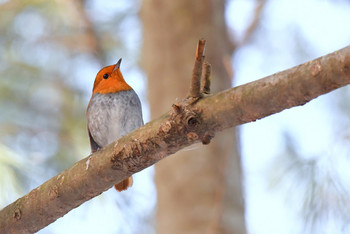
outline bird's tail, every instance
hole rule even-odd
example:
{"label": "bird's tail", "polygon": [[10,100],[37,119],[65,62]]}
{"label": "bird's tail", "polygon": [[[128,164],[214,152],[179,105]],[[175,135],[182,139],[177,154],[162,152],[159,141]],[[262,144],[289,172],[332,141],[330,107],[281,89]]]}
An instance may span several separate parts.
{"label": "bird's tail", "polygon": [[130,177],[115,185],[114,186],[116,190],[120,192],[124,190],[126,190],[133,185],[133,179],[131,175]]}

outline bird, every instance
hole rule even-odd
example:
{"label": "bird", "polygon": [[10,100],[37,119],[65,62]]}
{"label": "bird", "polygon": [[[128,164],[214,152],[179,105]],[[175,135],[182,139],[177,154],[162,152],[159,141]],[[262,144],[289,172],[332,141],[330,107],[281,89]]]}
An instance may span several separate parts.
{"label": "bird", "polygon": [[[87,128],[90,141],[91,151],[93,153],[98,150],[136,129],[140,127],[144,124],[142,116],[142,109],[140,99],[134,90],[126,83],[120,70],[120,67],[122,59],[120,58],[116,64],[104,67],[97,74],[93,85],[92,96],[87,107]],[[132,186],[133,182],[132,175],[130,177],[115,185],[114,186],[116,190],[120,192],[127,189]]]}

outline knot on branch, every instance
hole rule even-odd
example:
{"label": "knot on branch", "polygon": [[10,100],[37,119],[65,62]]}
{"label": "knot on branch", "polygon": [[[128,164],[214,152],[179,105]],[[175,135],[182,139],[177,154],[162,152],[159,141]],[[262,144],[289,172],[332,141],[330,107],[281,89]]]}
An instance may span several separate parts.
{"label": "knot on branch", "polygon": [[19,220],[21,219],[22,213],[20,208],[16,208],[14,211],[13,216],[14,219]]}
{"label": "knot on branch", "polygon": [[170,121],[167,121],[161,125],[161,129],[164,133],[168,133],[171,129],[172,126]]}
{"label": "knot on branch", "polygon": [[190,128],[194,128],[199,124],[199,120],[194,116],[188,116],[186,122],[188,127]]}
{"label": "knot on branch", "polygon": [[173,107],[173,111],[175,115],[180,114],[182,110],[181,106],[177,104],[173,104],[172,107]]}
{"label": "knot on branch", "polygon": [[197,133],[193,132],[190,132],[186,135],[188,140],[190,141],[194,141],[198,140],[199,136],[198,137]]}
{"label": "knot on branch", "polygon": [[214,133],[205,132],[205,133],[201,140],[203,145],[208,145],[210,142],[213,137],[214,139]]}

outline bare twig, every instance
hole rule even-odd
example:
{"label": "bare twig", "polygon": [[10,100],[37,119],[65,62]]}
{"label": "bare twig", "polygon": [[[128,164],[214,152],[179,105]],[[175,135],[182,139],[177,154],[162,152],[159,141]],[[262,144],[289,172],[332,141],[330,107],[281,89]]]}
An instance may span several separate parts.
{"label": "bare twig", "polygon": [[208,94],[210,93],[210,83],[211,65],[209,63],[205,62],[204,63],[201,82],[201,93]]}
{"label": "bare twig", "polygon": [[185,147],[200,141],[209,142],[213,133],[242,124],[254,121],[292,107],[302,105],[315,98],[350,83],[350,46],[333,53],[287,70],[247,84],[233,88],[212,96],[202,98],[192,104],[175,105],[171,111],[107,146],[75,164],[70,168],[57,175],[0,211],[0,233],[33,233],[48,225],[71,210],[113,186],[121,181]]}
{"label": "bare twig", "polygon": [[192,74],[191,84],[190,89],[189,96],[193,98],[197,98],[200,97],[200,82],[202,71],[202,66],[204,58],[204,56],[205,40],[202,39],[198,41],[195,58],[195,61]]}

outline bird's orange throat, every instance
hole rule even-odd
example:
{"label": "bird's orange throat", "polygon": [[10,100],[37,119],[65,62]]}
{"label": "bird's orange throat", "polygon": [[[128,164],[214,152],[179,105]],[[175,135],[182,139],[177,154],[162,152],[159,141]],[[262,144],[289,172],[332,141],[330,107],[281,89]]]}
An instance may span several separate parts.
{"label": "bird's orange throat", "polygon": [[[132,89],[125,81],[121,72],[119,68],[113,72],[109,70],[113,67],[109,66],[101,70],[97,75],[94,85],[93,91],[93,95],[97,93],[103,94],[119,92],[120,91],[127,91]],[[106,79],[102,77],[107,73],[108,77],[107,79]]]}

